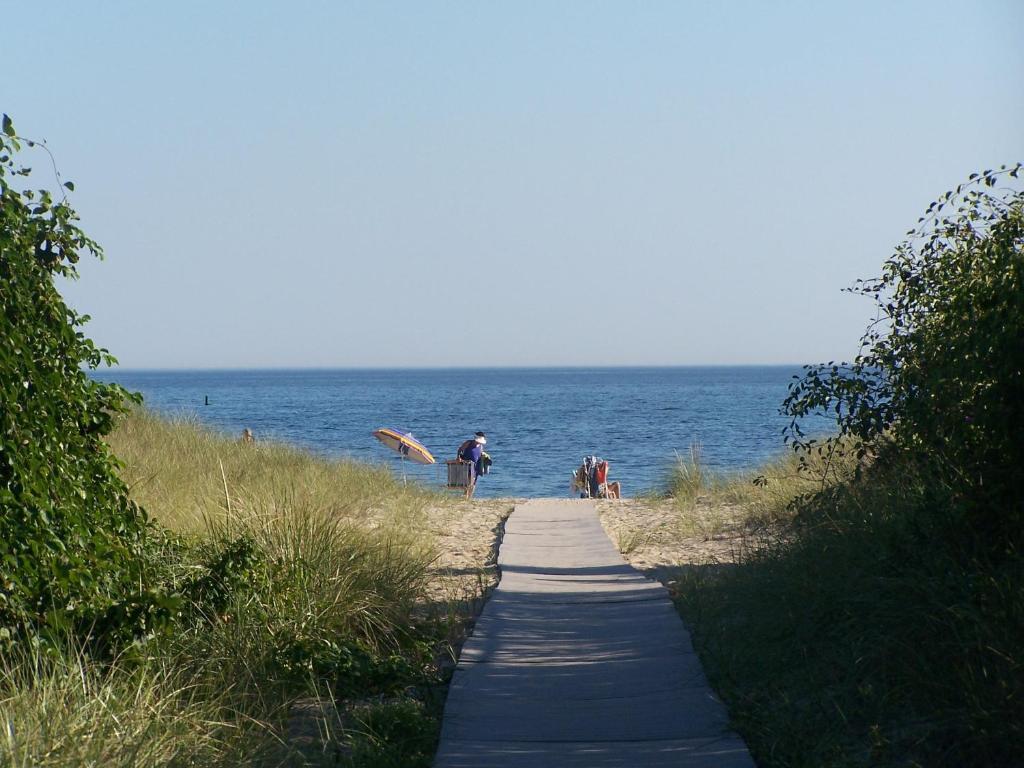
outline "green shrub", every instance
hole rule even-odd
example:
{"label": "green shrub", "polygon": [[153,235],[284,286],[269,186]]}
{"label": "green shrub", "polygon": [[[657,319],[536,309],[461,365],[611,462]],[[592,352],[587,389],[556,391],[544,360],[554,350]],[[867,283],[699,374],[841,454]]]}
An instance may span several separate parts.
{"label": "green shrub", "polygon": [[977,174],[930,205],[916,227],[885,263],[880,278],[860,282],[853,291],[874,299],[880,315],[862,337],[862,353],[851,363],[810,366],[792,387],[783,409],[793,418],[787,436],[799,448],[834,450],[804,439],[799,420],[812,412],[834,411],[841,436],[857,438],[859,455],[885,458],[890,450],[946,491],[950,540],[963,534],[966,526],[974,532],[967,550],[979,545],[991,554],[1017,547],[1024,529],[1024,504],[1019,490],[1024,480],[1024,283],[1024,194],[1017,183],[1022,165]]}
{"label": "green shrub", "polygon": [[113,426],[113,416],[135,398],[120,387],[91,380],[84,371],[114,361],[106,351],[98,348],[80,330],[88,318],[67,307],[56,288],[54,277],[76,277],[76,264],[83,253],[100,256],[100,248],[75,225],[78,217],[62,195],[59,200],[45,190],[19,190],[11,186],[31,173],[13,159],[23,143],[37,145],[17,138],[11,121],[5,114],[0,135],[0,339],[0,641],[9,644],[30,636],[43,637],[56,628],[103,639],[146,632],[170,607],[163,595],[150,587],[145,551],[148,528],[146,516],[130,499],[116,472],[118,466],[102,439]]}
{"label": "green shrub", "polygon": [[[824,766],[1020,766],[1024,749],[1024,516],[1020,490],[1024,475],[1024,204],[1024,193],[1013,186],[1021,165],[978,175],[931,205],[909,238],[884,265],[882,276],[855,289],[877,302],[880,319],[864,333],[862,353],[851,363],[812,366],[792,385],[783,409],[793,418],[787,434],[812,486],[792,484],[794,524],[759,548],[751,548],[733,569],[687,571],[677,585],[680,608],[693,624],[696,646],[760,766]],[[821,442],[804,437],[800,420],[820,410],[835,413],[839,435]]]}

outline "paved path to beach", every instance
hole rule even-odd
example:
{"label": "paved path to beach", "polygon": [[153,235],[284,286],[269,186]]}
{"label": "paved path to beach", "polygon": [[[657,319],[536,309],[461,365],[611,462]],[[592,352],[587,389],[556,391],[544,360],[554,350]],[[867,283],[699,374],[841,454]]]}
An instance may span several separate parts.
{"label": "paved path to beach", "polygon": [[726,711],[708,686],[687,632],[662,585],[647,579],[626,563],[602,529],[592,502],[577,500],[535,500],[517,506],[507,522],[499,554],[500,580],[463,648],[448,694],[435,768],[628,768],[680,766],[691,768],[752,768],[754,764],[742,740],[728,730]]}

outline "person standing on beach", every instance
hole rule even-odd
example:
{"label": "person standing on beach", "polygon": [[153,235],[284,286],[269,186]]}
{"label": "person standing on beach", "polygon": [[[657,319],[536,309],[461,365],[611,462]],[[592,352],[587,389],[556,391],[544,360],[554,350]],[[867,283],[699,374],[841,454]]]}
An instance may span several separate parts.
{"label": "person standing on beach", "polygon": [[484,432],[476,432],[474,437],[462,442],[457,451],[457,458],[470,464],[470,483],[466,491],[466,499],[472,498],[477,478],[483,472],[482,461],[483,454],[483,447],[487,441]]}

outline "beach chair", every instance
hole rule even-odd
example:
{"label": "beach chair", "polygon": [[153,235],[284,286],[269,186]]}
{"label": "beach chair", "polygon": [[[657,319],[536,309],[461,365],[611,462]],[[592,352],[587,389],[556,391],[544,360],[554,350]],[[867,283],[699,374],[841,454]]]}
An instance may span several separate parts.
{"label": "beach chair", "polygon": [[581,498],[613,498],[617,499],[621,497],[621,487],[619,482],[608,480],[609,463],[597,456],[589,456],[584,458],[583,462],[573,475],[570,491],[574,496],[577,492]]}
{"label": "beach chair", "polygon": [[590,498],[598,496],[600,485],[595,476],[595,472],[598,465],[602,460],[596,456],[588,456],[583,458],[583,462],[574,474],[571,488],[573,495],[578,491],[581,498]]}
{"label": "beach chair", "polygon": [[472,463],[461,459],[454,459],[445,461],[447,468],[447,483],[446,488],[454,490],[459,490],[465,492],[472,484],[472,476],[471,471]]}

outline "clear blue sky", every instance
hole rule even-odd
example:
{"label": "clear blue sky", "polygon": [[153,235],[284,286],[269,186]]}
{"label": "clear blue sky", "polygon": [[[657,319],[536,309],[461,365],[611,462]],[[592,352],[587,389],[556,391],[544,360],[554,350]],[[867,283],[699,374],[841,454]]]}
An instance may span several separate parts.
{"label": "clear blue sky", "polygon": [[963,2],[340,3],[341,2],[61,2],[4,4],[0,105],[24,136],[46,138],[74,192],[85,230],[105,246],[108,260],[82,264],[83,278],[65,291],[74,305],[94,316],[89,332],[129,367],[556,365],[806,362],[850,356],[872,310],[867,302],[840,292],[857,277],[871,277],[930,200],[978,169],[1024,159],[1024,3],[1014,0]]}

